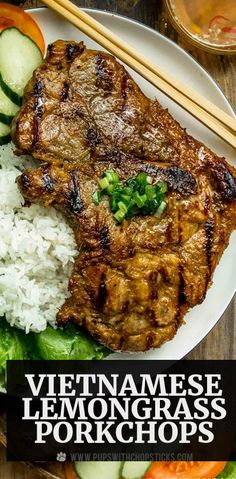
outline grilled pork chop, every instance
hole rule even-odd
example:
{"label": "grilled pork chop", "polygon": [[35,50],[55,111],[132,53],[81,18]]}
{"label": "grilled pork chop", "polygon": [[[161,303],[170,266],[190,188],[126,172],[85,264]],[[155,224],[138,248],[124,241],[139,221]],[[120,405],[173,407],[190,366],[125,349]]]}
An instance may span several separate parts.
{"label": "grilled pork chop", "polygon": [[[63,211],[73,227],[80,254],[77,259],[69,285],[71,295],[57,314],[60,325],[72,320],[88,329],[94,337],[113,350],[132,351],[143,351],[160,345],[174,336],[187,310],[203,301],[215,268],[236,226],[236,171],[229,165],[187,134],[158,102],[148,100],[119,63],[107,53],[86,50],[84,45],[59,41],[51,46],[45,63],[37,70],[27,88],[23,106],[16,120],[14,138],[20,151],[31,153],[44,162],[38,169],[25,171],[17,181],[27,204],[40,201],[46,206],[53,205]],[[146,172],[154,181],[165,180],[168,186],[167,208],[163,216],[136,216],[117,226],[106,196],[97,207],[92,200],[92,195],[98,188],[97,181],[107,169],[116,170],[123,181],[132,178],[140,172]]]}
{"label": "grilled pork chop", "polygon": [[14,123],[13,138],[20,152],[32,154],[37,159],[49,162],[61,160],[67,162],[94,161],[98,158],[107,159],[121,159],[130,155],[150,161],[158,161],[178,162],[178,148],[186,149],[188,157],[191,152],[190,139],[170,116],[165,114],[158,102],[147,99],[120,63],[112,56],[104,52],[94,51],[86,49],[83,43],[57,41],[49,47],[46,61],[35,72],[25,91],[24,103]]}

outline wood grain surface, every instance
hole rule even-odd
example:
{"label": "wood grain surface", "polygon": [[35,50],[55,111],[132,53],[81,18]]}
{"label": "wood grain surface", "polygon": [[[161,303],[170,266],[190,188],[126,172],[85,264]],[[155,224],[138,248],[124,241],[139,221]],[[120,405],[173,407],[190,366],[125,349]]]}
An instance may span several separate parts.
{"label": "wood grain surface", "polygon": [[[121,7],[122,1],[104,0],[78,0],[78,5],[82,7],[98,8],[116,12],[136,19],[141,22],[146,24],[172,39],[180,45],[192,55],[212,76],[220,86],[231,103],[236,107],[236,84],[235,80],[236,70],[236,57],[227,57],[210,55],[199,50],[189,44],[176,33],[168,21],[161,0],[140,0],[136,6],[127,10]],[[205,339],[187,357],[187,359],[236,359],[236,330],[235,326],[236,308],[236,299],[234,299],[217,325]],[[39,475],[28,468],[20,464],[6,464],[5,460],[4,449],[0,450],[0,479],[38,479]],[[39,1],[35,0],[27,0],[24,4],[24,8],[30,8],[43,5]],[[18,3],[17,0],[9,3]]]}

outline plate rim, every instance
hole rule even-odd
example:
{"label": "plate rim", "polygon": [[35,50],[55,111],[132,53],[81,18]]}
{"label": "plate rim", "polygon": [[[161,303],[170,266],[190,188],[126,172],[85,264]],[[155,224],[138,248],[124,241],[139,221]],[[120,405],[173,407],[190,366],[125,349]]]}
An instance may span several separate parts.
{"label": "plate rim", "polygon": [[[207,76],[210,81],[224,100],[232,117],[236,118],[236,108],[227,97],[223,90],[216,80],[212,77],[210,73],[192,54],[185,50],[178,44],[174,41],[153,28],[143,23],[139,20],[134,19],[116,12],[110,11],[94,8],[80,8],[84,11],[88,13],[92,12],[93,13],[101,14],[107,17],[117,17],[127,23],[130,23],[140,27],[148,32],[150,32],[165,41],[173,47],[180,51],[187,58],[193,63]],[[236,293],[236,285],[235,289],[226,305],[223,310],[221,310],[218,318],[214,324],[210,326],[200,340],[195,343],[188,352],[178,355],[175,360],[176,361],[183,359],[193,351],[197,347],[204,341],[209,334],[218,324],[222,317],[229,307]],[[45,11],[50,10],[48,7],[44,6],[42,7],[38,7],[27,9],[25,10],[29,13],[36,13],[39,11]],[[130,360],[134,359],[130,353]],[[145,361],[145,352],[143,355]],[[111,356],[115,354],[113,353]]]}

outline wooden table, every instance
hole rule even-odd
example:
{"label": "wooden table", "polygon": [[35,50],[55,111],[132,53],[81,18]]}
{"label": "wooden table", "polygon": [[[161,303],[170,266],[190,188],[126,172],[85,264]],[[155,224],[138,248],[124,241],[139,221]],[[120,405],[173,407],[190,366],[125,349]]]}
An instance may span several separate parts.
{"label": "wooden table", "polygon": [[[119,1],[107,0],[78,0],[79,6],[103,9],[120,13],[138,20],[156,29],[179,44],[201,63],[218,83],[232,104],[236,106],[236,86],[235,82],[236,66],[236,57],[232,57],[214,56],[200,51],[185,42],[173,29],[169,23],[163,10],[162,2],[159,0],[140,0],[137,6],[127,11],[118,5]],[[234,320],[236,316],[236,299],[234,299],[218,324],[202,343],[193,350],[187,357],[189,359],[236,359],[236,329]],[[27,470],[21,465],[5,464],[3,451],[0,451],[0,479],[37,479],[39,476],[31,471]],[[34,7],[42,5],[38,0],[26,0],[25,7]],[[8,3],[19,3],[16,1]]]}

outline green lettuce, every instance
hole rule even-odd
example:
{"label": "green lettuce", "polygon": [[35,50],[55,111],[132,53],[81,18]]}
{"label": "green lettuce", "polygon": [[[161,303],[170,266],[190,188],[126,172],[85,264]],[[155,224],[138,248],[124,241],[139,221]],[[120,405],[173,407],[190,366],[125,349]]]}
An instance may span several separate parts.
{"label": "green lettuce", "polygon": [[0,318],[0,386],[4,386],[6,373],[6,360],[22,360],[28,358],[27,348],[25,347],[24,336],[23,332],[11,327],[3,318]]}
{"label": "green lettuce", "polygon": [[217,479],[236,479],[236,462],[228,462],[225,468],[217,477]]}
{"label": "green lettuce", "polygon": [[72,325],[68,325],[64,330],[56,329],[56,330],[49,326],[46,330],[38,334],[31,333],[32,342],[31,343],[33,350],[32,356],[36,359],[51,360],[89,360],[102,359],[109,353],[107,349],[96,342],[88,334]]}
{"label": "green lettuce", "polygon": [[46,330],[40,333],[30,333],[26,335],[23,331],[9,325],[4,318],[0,318],[0,386],[4,387],[6,372],[6,360],[22,360],[26,359],[45,360],[101,360],[111,352],[95,341],[85,332],[77,328],[73,325],[69,325],[62,330],[58,329],[54,329],[49,325]]}
{"label": "green lettuce", "polygon": [[21,359],[19,360],[25,359],[25,351],[23,338],[23,334],[21,331],[17,331],[16,329],[11,327],[5,320],[1,318],[0,321],[0,372],[3,373],[5,372],[5,364],[7,359]]}

